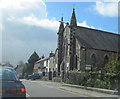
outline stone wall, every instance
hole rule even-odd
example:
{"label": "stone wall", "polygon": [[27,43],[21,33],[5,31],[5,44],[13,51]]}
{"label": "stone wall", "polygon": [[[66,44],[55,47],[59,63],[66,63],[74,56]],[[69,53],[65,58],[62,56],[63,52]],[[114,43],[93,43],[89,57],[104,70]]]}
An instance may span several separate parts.
{"label": "stone wall", "polygon": [[[97,70],[103,68],[105,65],[105,56],[107,55],[108,56],[108,60],[111,61],[111,60],[116,58],[117,53],[115,52],[111,52],[99,50],[91,49],[87,49],[86,52],[86,64],[88,65],[92,65],[92,55],[94,54],[96,58],[96,60],[95,65]],[[85,67],[84,63],[85,57],[85,52],[82,48],[80,51],[80,60],[81,58],[80,65],[79,66],[81,70],[84,70],[84,65]]]}
{"label": "stone wall", "polygon": [[54,63],[56,68],[56,72],[58,72],[58,49],[56,49],[55,54],[55,63]]}
{"label": "stone wall", "polygon": [[50,60],[49,64],[49,68],[52,72],[56,69],[55,64],[55,56],[53,56],[49,58],[49,62]]}

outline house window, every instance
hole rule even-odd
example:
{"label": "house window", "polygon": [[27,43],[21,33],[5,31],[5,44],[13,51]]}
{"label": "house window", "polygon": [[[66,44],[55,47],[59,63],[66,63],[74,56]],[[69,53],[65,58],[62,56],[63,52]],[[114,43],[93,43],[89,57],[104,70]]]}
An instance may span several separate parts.
{"label": "house window", "polygon": [[48,60],[46,60],[46,66],[48,66]]}
{"label": "house window", "polygon": [[46,72],[48,72],[48,68],[46,68]]}
{"label": "house window", "polygon": [[53,59],[53,63],[55,63],[55,56]]}

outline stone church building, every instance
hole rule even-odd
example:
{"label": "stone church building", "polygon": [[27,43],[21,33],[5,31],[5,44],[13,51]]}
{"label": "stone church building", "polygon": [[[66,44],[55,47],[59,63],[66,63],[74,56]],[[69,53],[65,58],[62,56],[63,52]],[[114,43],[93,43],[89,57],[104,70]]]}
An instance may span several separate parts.
{"label": "stone church building", "polygon": [[[58,34],[57,48],[55,52],[55,56],[57,67],[58,72],[60,72],[64,69],[66,69],[66,71],[74,70],[81,71],[89,71],[102,70],[102,69],[108,61],[109,61],[116,58],[118,54],[116,53],[120,52],[120,50],[118,47],[118,37],[120,37],[120,35],[118,34],[108,32],[94,29],[84,27],[80,26],[77,26],[77,22],[75,14],[75,9],[73,9],[72,15],[70,21],[70,23],[67,23],[65,27],[64,25],[63,18],[62,16],[58,32],[57,34]],[[120,54],[118,57],[119,57],[120,60]]]}

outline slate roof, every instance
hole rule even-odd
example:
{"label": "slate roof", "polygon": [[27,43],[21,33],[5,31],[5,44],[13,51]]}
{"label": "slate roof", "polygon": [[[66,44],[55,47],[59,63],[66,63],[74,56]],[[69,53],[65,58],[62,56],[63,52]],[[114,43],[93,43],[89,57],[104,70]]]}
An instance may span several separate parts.
{"label": "slate roof", "polygon": [[[112,33],[99,30],[87,28],[79,26],[77,26],[76,29],[76,37],[81,45],[82,46],[86,46],[86,48],[98,49],[99,50],[112,51],[117,52],[118,50],[118,36],[120,39],[120,35],[118,34],[116,34]],[[119,51],[120,53],[120,49],[119,47]]]}
{"label": "slate roof", "polygon": [[50,60],[49,59],[49,57],[47,57],[42,59],[41,59],[35,62],[35,64],[40,63],[40,61]]}

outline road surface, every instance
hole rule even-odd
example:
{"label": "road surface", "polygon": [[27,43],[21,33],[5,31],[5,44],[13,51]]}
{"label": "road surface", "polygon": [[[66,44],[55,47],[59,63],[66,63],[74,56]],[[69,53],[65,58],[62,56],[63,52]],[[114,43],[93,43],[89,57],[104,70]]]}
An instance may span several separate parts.
{"label": "road surface", "polygon": [[22,81],[26,88],[27,96],[28,97],[112,97],[112,98],[113,99],[113,97],[118,97],[116,96],[118,95],[113,95],[102,93],[95,92],[93,91],[89,91],[84,89],[74,88],[63,86],[62,87],[62,83],[51,82],[38,80],[27,80],[23,79],[20,81]]}

